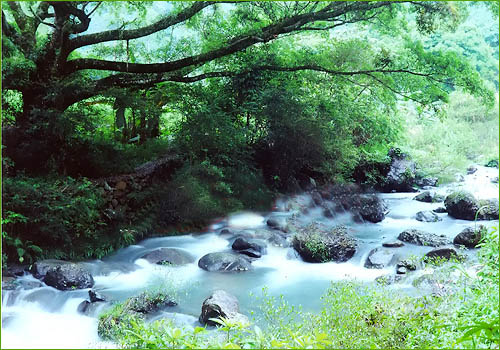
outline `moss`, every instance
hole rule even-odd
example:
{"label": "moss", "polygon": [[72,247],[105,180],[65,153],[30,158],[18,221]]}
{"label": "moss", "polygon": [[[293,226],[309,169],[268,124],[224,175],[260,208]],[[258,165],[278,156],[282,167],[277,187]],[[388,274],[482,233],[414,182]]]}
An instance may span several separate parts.
{"label": "moss", "polygon": [[169,296],[162,292],[144,292],[136,296],[128,299],[122,303],[117,303],[110,309],[101,314],[98,321],[98,334],[102,339],[113,340],[123,336],[124,329],[130,326],[131,323],[136,323],[141,320],[148,314],[156,311],[165,306],[174,306],[176,304]]}

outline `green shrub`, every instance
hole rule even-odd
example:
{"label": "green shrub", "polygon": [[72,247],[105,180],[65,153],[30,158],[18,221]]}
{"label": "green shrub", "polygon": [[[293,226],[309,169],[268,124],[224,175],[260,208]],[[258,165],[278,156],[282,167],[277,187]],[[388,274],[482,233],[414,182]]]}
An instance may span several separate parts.
{"label": "green shrub", "polygon": [[58,179],[17,177],[3,179],[2,208],[4,250],[10,260],[23,260],[27,256],[29,263],[36,257],[75,258],[82,258],[88,255],[95,255],[96,252],[87,250],[89,243],[97,243],[100,239],[100,228],[104,226],[100,214],[103,204],[101,196],[92,183],[85,179],[77,180],[70,178]]}

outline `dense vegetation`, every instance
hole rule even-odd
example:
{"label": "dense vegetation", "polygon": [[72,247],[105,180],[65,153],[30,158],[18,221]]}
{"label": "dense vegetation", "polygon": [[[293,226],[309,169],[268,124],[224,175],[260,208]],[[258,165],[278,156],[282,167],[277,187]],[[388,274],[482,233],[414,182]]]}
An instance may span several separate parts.
{"label": "dense vegetation", "polygon": [[[71,259],[98,257],[145,236],[203,227],[211,219],[239,209],[268,209],[276,193],[297,191],[312,178],[319,182],[352,181],[355,168],[387,162],[387,151],[396,145],[408,151],[422,164],[422,171],[448,179],[470,161],[485,162],[497,155],[498,120],[494,110],[498,68],[498,34],[494,29],[498,10],[496,2],[481,4],[425,2],[406,3],[374,2],[316,2],[215,4],[211,2],[183,3],[120,2],[112,3],[66,2],[8,2],[2,9],[2,76],[3,262],[28,262],[44,257]],[[117,210],[105,200],[102,186],[95,185],[120,174],[133,174],[137,165],[166,156],[175,156],[177,160],[167,171],[156,175],[146,186],[129,191]],[[491,25],[471,30],[471,19],[486,18]],[[366,174],[376,181],[378,174]]]}

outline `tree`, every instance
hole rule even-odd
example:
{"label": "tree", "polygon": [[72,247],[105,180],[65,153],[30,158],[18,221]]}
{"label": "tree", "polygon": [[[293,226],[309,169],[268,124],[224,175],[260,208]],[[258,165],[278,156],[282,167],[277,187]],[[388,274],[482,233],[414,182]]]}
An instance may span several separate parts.
{"label": "tree", "polygon": [[[396,34],[410,15],[415,15],[421,32],[433,31],[439,22],[454,23],[460,20],[462,5],[454,3],[426,2],[276,2],[217,3],[210,1],[170,3],[162,9],[164,13],[150,23],[144,18],[151,3],[131,2],[116,4],[109,2],[18,2],[8,1],[2,11],[2,52],[4,60],[2,71],[3,91],[14,90],[22,94],[23,108],[16,116],[16,127],[25,135],[19,139],[45,137],[32,133],[27,137],[27,131],[44,123],[49,129],[52,121],[74,103],[104,93],[112,88],[149,89],[165,82],[191,83],[211,78],[223,78],[263,71],[293,72],[306,70],[341,77],[348,83],[359,87],[361,93],[370,89],[370,85],[380,85],[390,93],[427,104],[446,97],[445,83],[461,85],[476,95],[487,95],[477,74],[456,55],[425,51],[420,43],[402,35],[399,49],[392,52],[384,48],[370,48],[371,56],[362,61],[351,56],[339,57],[334,50],[347,51],[345,45],[363,50],[363,42],[337,39],[335,29],[366,24],[386,31],[389,26]],[[91,22],[95,16],[110,14],[113,6],[127,6],[130,13],[144,14],[113,29],[88,33]],[[157,44],[154,54],[141,51],[139,45],[141,39],[172,31],[180,26],[194,45],[189,46],[178,37],[163,45]],[[290,37],[315,34],[333,34],[332,44],[312,53],[306,49],[295,50],[290,44]],[[250,52],[263,59],[248,64],[238,64],[238,58]],[[275,43],[288,43],[285,48]],[[101,51],[90,51],[98,47]]]}

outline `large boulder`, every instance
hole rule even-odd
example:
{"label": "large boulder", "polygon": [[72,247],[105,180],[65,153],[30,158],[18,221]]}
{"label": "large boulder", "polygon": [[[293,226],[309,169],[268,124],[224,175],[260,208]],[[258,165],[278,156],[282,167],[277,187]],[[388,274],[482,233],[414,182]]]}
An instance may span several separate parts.
{"label": "large boulder", "polygon": [[146,260],[152,264],[160,264],[183,265],[188,264],[194,262],[195,258],[187,252],[183,250],[175,248],[166,248],[162,248],[156,249],[142,256],[141,258]]}
{"label": "large boulder", "polygon": [[370,268],[381,269],[396,263],[398,259],[396,255],[393,251],[386,249],[376,248],[371,250],[364,265],[366,268]]}
{"label": "large boulder", "polygon": [[481,200],[479,201],[480,209],[478,216],[479,219],[486,220],[498,220],[499,218],[499,203],[498,199],[489,199],[487,200]]}
{"label": "large boulder", "polygon": [[384,186],[384,190],[387,192],[415,192],[416,170],[416,165],[413,161],[409,160],[409,156],[397,149],[391,149],[388,154],[391,159],[389,171],[386,176],[386,180]]}
{"label": "large boulder", "polygon": [[360,205],[358,211],[361,216],[364,220],[376,223],[381,221],[385,218],[385,214],[387,210],[385,203],[380,198],[375,195],[360,195]]}
{"label": "large boulder", "polygon": [[315,223],[301,229],[293,238],[292,244],[295,249],[303,259],[304,261],[309,262],[318,263],[331,261],[342,262],[349,260],[353,256],[356,251],[356,240],[348,235],[346,227],[339,226],[332,229],[328,229],[321,227]]}
{"label": "large boulder", "polygon": [[446,197],[445,202],[445,206],[447,211],[449,215],[457,219],[471,220],[475,220],[476,214],[480,207],[479,203],[475,197],[471,193],[464,191],[456,191]]}
{"label": "large boulder", "polygon": [[466,228],[455,237],[453,241],[455,245],[460,245],[464,246],[468,248],[476,248],[480,241],[482,237],[483,233],[487,228],[481,224],[478,228],[470,227]]}
{"label": "large boulder", "polygon": [[421,211],[416,213],[416,220],[423,222],[435,222],[442,221],[442,220],[438,215],[431,211]]}
{"label": "large boulder", "polygon": [[448,239],[443,235],[439,236],[435,234],[415,229],[409,229],[404,231],[399,234],[398,239],[405,242],[417,245],[438,247],[443,245],[448,244]]}
{"label": "large boulder", "polygon": [[238,322],[248,324],[249,322],[247,317],[239,312],[239,304],[237,298],[223,290],[216,290],[208,298],[204,300],[199,318],[199,323],[214,326],[220,325],[212,319],[226,319],[232,322]]}
{"label": "large boulder", "polygon": [[241,254],[256,258],[260,258],[266,251],[267,246],[265,242],[261,240],[255,239],[248,239],[243,237],[239,237],[232,243],[232,249],[236,251]]}
{"label": "large boulder", "polygon": [[47,259],[45,260],[41,260],[34,263],[31,268],[30,271],[33,275],[35,277],[39,279],[44,278],[48,270],[54,267],[56,267],[64,265],[71,264],[71,262],[67,261],[60,260],[54,259]]}
{"label": "large boulder", "polygon": [[425,191],[419,194],[415,197],[413,199],[418,201],[430,203],[442,202],[444,199],[445,198],[441,195],[429,191]]}
{"label": "large boulder", "polygon": [[466,220],[475,220],[477,215],[477,219],[486,220],[498,220],[499,216],[499,210],[498,199],[478,200],[470,193],[465,191],[456,191],[446,197],[445,204],[448,214],[454,218]]}
{"label": "large boulder", "polygon": [[212,272],[216,271],[221,272],[233,272],[246,271],[251,269],[251,264],[249,259],[241,255],[227,252],[216,252],[207,254],[201,258],[198,262],[198,266],[204,270]]}
{"label": "large boulder", "polygon": [[70,263],[49,268],[46,272],[44,282],[48,285],[60,290],[66,290],[90,288],[94,285],[94,280],[89,271],[79,264]]}

